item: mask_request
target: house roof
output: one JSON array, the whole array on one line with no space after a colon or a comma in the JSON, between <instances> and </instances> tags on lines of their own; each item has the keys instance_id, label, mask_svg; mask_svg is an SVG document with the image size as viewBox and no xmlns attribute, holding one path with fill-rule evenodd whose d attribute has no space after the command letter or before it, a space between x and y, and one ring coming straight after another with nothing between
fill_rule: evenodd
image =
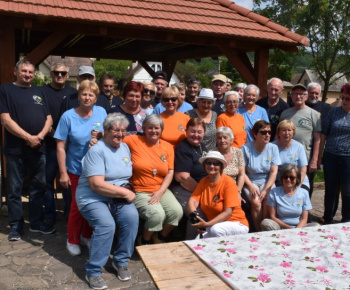
<instances>
[{"instance_id":1,"label":"house roof","mask_svg":"<svg viewBox=\"0 0 350 290\"><path fill-rule=\"evenodd\" d=\"M173 53L177 53L177 59L195 58L223 54L216 46L219 39L227 41L230 46L252 52L257 46L252 43L260 42L269 48L279 47L284 49L301 45L309 45L306 37L293 33L287 28L274 23L269 19L255 13L228 0L98 0L0 0L0 15L17 16L23 18L23 23L14 23L20 28L25 28L31 31L30 41L36 44L55 29L71 35L56 50L57 55L77 55L80 47L92 48L82 56L91 57L92 52L98 53L100 57L105 57L117 49L124 48L120 58L131 59L136 51L131 48L136 46L141 55L140 48L147 50L149 56L154 58L164 52L163 59ZM26 43L29 36L22 31L16 37ZM189 42L207 46L196 50L188 45ZM102 40L91 36L111 36L109 40ZM85 29L77 31L75 26L83 24ZM23 43L22 52L28 49ZM58 21L62 24L58 27L54 27ZM160 41L155 49L154 41ZM152 46L144 41L153 41ZM42 35L37 35L35 31L41 31ZM182 58L180 52L184 53Z\"/></svg>"},{"instance_id":2,"label":"house roof","mask_svg":"<svg viewBox=\"0 0 350 290\"><path fill-rule=\"evenodd\" d=\"M331 83L328 89L329 92L340 92L342 86L348 82L345 76L339 73L337 73L333 78L334 82L331 81ZM299 77L298 84L304 76L306 74L310 82L315 82L320 84L323 91L324 87L324 83L320 77L319 77L318 73L312 70L305 69L304 73Z\"/></svg>"}]
</instances>

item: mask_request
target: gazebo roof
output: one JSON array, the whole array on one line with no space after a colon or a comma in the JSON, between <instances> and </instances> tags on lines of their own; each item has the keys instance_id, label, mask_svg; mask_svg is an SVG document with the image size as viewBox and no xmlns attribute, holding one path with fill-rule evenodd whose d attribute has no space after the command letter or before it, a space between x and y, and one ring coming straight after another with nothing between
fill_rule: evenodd
<instances>
[{"instance_id":1,"label":"gazebo roof","mask_svg":"<svg viewBox=\"0 0 350 290\"><path fill-rule=\"evenodd\" d=\"M24 19L22 23L13 23L18 27L26 28L31 31L30 36L22 31L17 32L16 37L26 43L20 47L22 52L28 52L53 31L59 31L68 35L56 49L57 55L77 55L78 51L81 56L109 57L118 51L119 55L112 58L134 59L130 56L138 52L138 57L147 60L162 60L170 57L174 53L176 59L196 58L223 54L220 50L213 48L219 43L247 51L253 51L258 44L272 48L279 47L286 50L291 50L300 45L308 45L307 39L303 36L293 33L289 29L274 23L269 19L259 15L228 0L93 0L0 0L0 15L16 16ZM196 44L203 46L200 48L192 46ZM99 37L108 37L103 40ZM81 51L86 51L82 56Z\"/></svg>"}]
</instances>

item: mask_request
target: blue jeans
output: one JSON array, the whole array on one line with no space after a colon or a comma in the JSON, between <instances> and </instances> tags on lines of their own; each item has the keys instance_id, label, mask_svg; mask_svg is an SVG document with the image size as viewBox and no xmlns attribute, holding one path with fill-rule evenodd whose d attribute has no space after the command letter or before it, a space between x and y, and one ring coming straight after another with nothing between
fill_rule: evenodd
<instances>
[{"instance_id":1,"label":"blue jeans","mask_svg":"<svg viewBox=\"0 0 350 290\"><path fill-rule=\"evenodd\" d=\"M86 274L88 276L100 276L102 272L102 267L104 267L108 260L112 245L115 231L115 226L118 225L118 241L116 245L116 249L113 254L113 260L115 265L120 266L124 266L128 265L128 259L132 256L134 249L134 245L138 230L139 218L138 211L133 203L128 204L120 203L117 204L117 211L112 204L112 209L113 215L110 211L107 204L102 202L97 201L86 205L80 209L82 215L93 229L90 246L89 261L85 264Z\"/></svg>"},{"instance_id":2,"label":"blue jeans","mask_svg":"<svg viewBox=\"0 0 350 290\"><path fill-rule=\"evenodd\" d=\"M342 201L342 222L350 222L350 156L343 156L335 155L324 151L323 160L324 169L325 185L325 196L324 203L325 207L324 216L326 224L332 223L334 210L337 200L338 188L339 184L341 193Z\"/></svg>"},{"instance_id":3,"label":"blue jeans","mask_svg":"<svg viewBox=\"0 0 350 290\"><path fill-rule=\"evenodd\" d=\"M43 206L45 194L45 155L41 153L32 151L21 156L13 155L6 155L7 184L8 192L8 210L9 224L11 228L11 231L15 231L19 232L23 229L24 223L21 196L25 173L28 172L29 192L29 218L30 226L34 227L38 226L42 223L43 213Z\"/></svg>"}]
</instances>

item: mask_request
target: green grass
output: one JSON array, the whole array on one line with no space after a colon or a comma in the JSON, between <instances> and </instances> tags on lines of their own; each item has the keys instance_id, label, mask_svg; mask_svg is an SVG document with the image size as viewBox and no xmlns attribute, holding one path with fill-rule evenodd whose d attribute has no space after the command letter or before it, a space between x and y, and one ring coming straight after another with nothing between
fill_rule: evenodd
<instances>
[{"instance_id":1,"label":"green grass","mask_svg":"<svg viewBox=\"0 0 350 290\"><path fill-rule=\"evenodd\" d=\"M314 180L314 182L324 182L324 175L323 168L322 170L318 170L316 173Z\"/></svg>"}]
</instances>

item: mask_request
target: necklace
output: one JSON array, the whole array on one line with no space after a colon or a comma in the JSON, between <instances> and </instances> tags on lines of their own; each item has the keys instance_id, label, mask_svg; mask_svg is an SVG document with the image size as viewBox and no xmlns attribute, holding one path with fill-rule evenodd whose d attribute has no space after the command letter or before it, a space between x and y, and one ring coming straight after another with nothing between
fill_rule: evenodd
<instances>
[{"instance_id":1,"label":"necklace","mask_svg":"<svg viewBox=\"0 0 350 290\"><path fill-rule=\"evenodd\" d=\"M283 199L289 204L293 204L293 203L295 199L296 194L295 193L291 196L290 196L286 194L283 196Z\"/></svg>"},{"instance_id":2,"label":"necklace","mask_svg":"<svg viewBox=\"0 0 350 290\"><path fill-rule=\"evenodd\" d=\"M151 162L153 168L152 172L153 176L156 176L157 175L157 171L156 166L155 167L153 160L153 156L151 155L153 155L151 151L151 147L149 147L149 150ZM156 147L157 152L155 152L156 156L159 157L158 154L158 147Z\"/></svg>"},{"instance_id":3,"label":"necklace","mask_svg":"<svg viewBox=\"0 0 350 290\"><path fill-rule=\"evenodd\" d=\"M195 147L191 145L191 146L195 152L195 153L201 157L203 156L202 148L201 147L201 143L199 146L201 154L200 154L196 151Z\"/></svg>"}]
</instances>

